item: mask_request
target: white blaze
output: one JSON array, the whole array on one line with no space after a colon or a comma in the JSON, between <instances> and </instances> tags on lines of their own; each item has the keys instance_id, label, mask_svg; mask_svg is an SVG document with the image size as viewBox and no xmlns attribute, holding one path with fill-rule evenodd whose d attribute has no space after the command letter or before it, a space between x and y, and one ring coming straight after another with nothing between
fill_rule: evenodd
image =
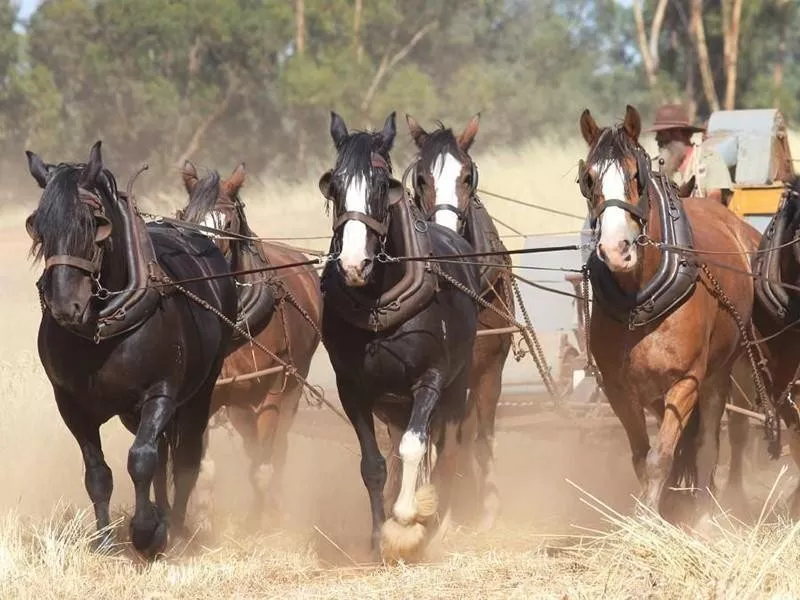
<instances>
[{"instance_id":1,"label":"white blaze","mask_svg":"<svg viewBox=\"0 0 800 600\"><path fill-rule=\"evenodd\" d=\"M433 165L432 172L436 194L436 203L449 205L456 209L458 208L458 200L456 192L457 182L463 167L462 163L450 153L438 155ZM448 210L440 210L435 213L435 222L457 232L458 217L455 212Z\"/></svg>"},{"instance_id":2,"label":"white blaze","mask_svg":"<svg viewBox=\"0 0 800 600\"><path fill-rule=\"evenodd\" d=\"M425 452L425 445L418 432L406 431L402 437L398 449L403 463L401 488L393 509L393 513L397 521L402 524L410 524L417 516L417 509L415 496L417 479L421 462Z\"/></svg>"},{"instance_id":3,"label":"white blaze","mask_svg":"<svg viewBox=\"0 0 800 600\"><path fill-rule=\"evenodd\" d=\"M206 227L223 230L224 224L224 214L220 211L211 210L206 214L200 224ZM211 232L203 232L209 237L213 239L217 238L219 235Z\"/></svg>"},{"instance_id":4,"label":"white blaze","mask_svg":"<svg viewBox=\"0 0 800 600\"><path fill-rule=\"evenodd\" d=\"M367 228L365 224L359 221L349 220L344 224L342 242L342 247L339 259L343 267L360 267L363 261L368 259L366 247L367 237ZM351 180L345 194L345 210L367 213L367 181L362 175L356 175Z\"/></svg>"},{"instance_id":5,"label":"white blaze","mask_svg":"<svg viewBox=\"0 0 800 600\"><path fill-rule=\"evenodd\" d=\"M618 248L620 242L627 240L632 244L637 234L635 227L628 218L628 212L619 207L611 206L605 209L600 218L600 235L599 244L606 249L613 250ZM615 161L611 161L597 170L602 174L602 192L605 200L626 200L626 186L624 173L620 165Z\"/></svg>"}]
</instances>

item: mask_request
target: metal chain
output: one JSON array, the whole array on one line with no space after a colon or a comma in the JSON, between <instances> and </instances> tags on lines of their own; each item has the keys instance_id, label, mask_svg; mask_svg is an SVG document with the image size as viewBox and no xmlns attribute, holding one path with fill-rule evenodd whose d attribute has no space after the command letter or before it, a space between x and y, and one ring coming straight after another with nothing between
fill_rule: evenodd
<instances>
[{"instance_id":1,"label":"metal chain","mask_svg":"<svg viewBox=\"0 0 800 600\"><path fill-rule=\"evenodd\" d=\"M741 344L744 348L750 362L757 394L757 405L764 414L765 418L765 436L769 443L768 450L771 456L776 459L781 455L780 434L780 421L776 418L775 408L768 395L762 372L769 379L769 374L766 370L766 362L760 352L760 348L751 342L751 335L741 316L723 290L717 279L712 274L707 264L701 264L700 267L712 286L714 293L720 302L733 317L740 332L741 338ZM758 349L761 359L757 361L753 348Z\"/></svg>"},{"instance_id":2,"label":"metal chain","mask_svg":"<svg viewBox=\"0 0 800 600\"><path fill-rule=\"evenodd\" d=\"M513 316L498 309L482 298L475 292L445 272L435 263L428 263L426 269L442 278L455 288L464 293L482 306L491 310L519 329L528 346L540 376L551 397L557 402L561 400L555 383L546 365L546 361L542 361L535 351L539 341L532 341L537 337L533 329L528 330L526 326L516 320Z\"/></svg>"},{"instance_id":3,"label":"metal chain","mask_svg":"<svg viewBox=\"0 0 800 600\"><path fill-rule=\"evenodd\" d=\"M542 378L551 396L556 400L560 401L562 398L558 386L547 367L547 363L544 351L534 329L518 285L516 279L511 278L511 282L515 297L523 317L525 325L525 330L521 331L522 336L529 348ZM533 356L534 348L537 354Z\"/></svg>"},{"instance_id":4,"label":"metal chain","mask_svg":"<svg viewBox=\"0 0 800 600\"><path fill-rule=\"evenodd\" d=\"M588 265L584 265L583 270L582 290L583 302L582 306L586 359L586 371L594 378L598 385L602 387L602 375L594 362L591 349L590 326L589 291L590 285L590 274Z\"/></svg>"},{"instance_id":5,"label":"metal chain","mask_svg":"<svg viewBox=\"0 0 800 600\"><path fill-rule=\"evenodd\" d=\"M206 301L178 283L172 282L168 276L158 278L160 282L173 287L182 293L188 298L211 312L217 316L225 323L240 334L282 366L288 374L296 378L299 383L320 403L324 404L336 414L344 421L349 424L350 422L347 417L325 398L324 394L320 393L317 389L306 381L298 372L295 366L290 364L283 360L251 336L243 329L221 312Z\"/></svg>"}]
</instances>

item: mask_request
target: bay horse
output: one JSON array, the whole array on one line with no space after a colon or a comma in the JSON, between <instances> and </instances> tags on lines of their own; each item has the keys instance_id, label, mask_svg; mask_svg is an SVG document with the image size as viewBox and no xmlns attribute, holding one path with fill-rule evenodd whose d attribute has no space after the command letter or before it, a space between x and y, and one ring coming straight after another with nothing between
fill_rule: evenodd
<instances>
[{"instance_id":1,"label":"bay horse","mask_svg":"<svg viewBox=\"0 0 800 600\"><path fill-rule=\"evenodd\" d=\"M130 525L133 548L150 560L164 549L170 527L180 533L184 527L187 503L198 476L212 391L231 340L232 330L219 315L230 320L236 316L236 292L223 254L204 236L183 234L166 225L145 224L134 208L132 196L119 193L113 173L103 167L100 140L92 147L88 162L49 164L28 150L29 172L44 191L37 208L26 220L26 228L33 240L32 254L46 263L38 285L43 312L38 335L38 352L62 418L79 445L85 464L85 486L94 506L100 548L105 548L114 540L108 528L112 475L103 455L98 427L116 415L135 436L128 455L127 467L135 488L135 508ZM171 512L164 493L156 493L156 505L150 499L151 485L169 450L172 458L175 493Z\"/></svg>"},{"instance_id":2,"label":"bay horse","mask_svg":"<svg viewBox=\"0 0 800 600\"><path fill-rule=\"evenodd\" d=\"M478 168L469 152L478 132L480 114L475 114L458 137L441 123L438 128L429 133L410 115L406 115L409 132L419 152L410 174L416 202L428 221L432 220L462 235L477 252L492 252L491 256L473 259L480 263L481 284L480 297L495 309L479 306L478 332L508 327L509 323L501 314L514 316L515 308L511 278L511 260L507 254L497 254L507 250L491 218L477 196ZM471 372L469 380L470 407L476 409L470 424L475 430L475 454L480 470L478 490L482 510L481 529L489 529L495 520L499 509L499 500L494 475L495 418L502 387L502 372L512 344L512 333L477 337L474 345Z\"/></svg>"},{"instance_id":3,"label":"bay horse","mask_svg":"<svg viewBox=\"0 0 800 600\"><path fill-rule=\"evenodd\" d=\"M334 211L330 252L337 260L328 262L322 274L323 298L322 339L335 372L340 401L355 430L361 449L361 474L369 495L372 519L371 546L387 560L416 558L434 533L441 534L444 528L427 527L436 511L436 495L443 523L448 522L452 481L458 462L461 426L467 411L467 388L477 321L477 306L462 289L477 290L480 282L477 266L458 260L435 263L435 256L469 254L471 246L456 233L435 223L426 223L405 193L401 183L392 177L390 153L396 135L395 112L390 114L380 132L358 131L350 133L342 117L331 112L330 134L338 154L334 168L322 175L318 186ZM386 521L382 494L386 480L386 464L376 441L373 413L404 432L399 445L403 477L390 519ZM429 464L433 462L432 486L425 485ZM422 463L427 454L428 466Z\"/></svg>"},{"instance_id":4,"label":"bay horse","mask_svg":"<svg viewBox=\"0 0 800 600\"><path fill-rule=\"evenodd\" d=\"M296 377L286 371L270 372L258 377L238 380L236 378L280 367L282 362L293 366L301 378L307 377L314 354L319 344L322 307L320 279L314 267L306 265L287 268L275 271L240 276L239 298L240 314L247 310L248 298L259 287L270 293L274 309L271 318L249 327L250 336L275 354L270 356L246 341L225 359L221 375L230 382L217 386L212 397L211 416L223 409L242 438L251 462L250 475L254 498L250 514L251 520L260 519L266 507L279 516L278 506L288 447L288 434L297 411L304 387ZM181 176L191 202L179 213L183 220L230 233L232 237L210 234L228 260L233 272L270 265L276 266L300 263L308 259L300 250L276 242L260 241L248 224L240 194L246 176L245 163L239 164L228 178L215 187L212 182L220 178L215 170L199 180L196 167L187 160ZM212 461L206 457L203 465L213 472ZM204 189L208 191L201 194L193 192Z\"/></svg>"},{"instance_id":5,"label":"bay horse","mask_svg":"<svg viewBox=\"0 0 800 600\"><path fill-rule=\"evenodd\" d=\"M638 111L628 104L622 124L600 128L587 108L580 117L580 131L589 148L587 160L581 164L578 181L587 203L597 246L587 262L594 295L590 326L590 347L602 377L604 390L629 439L634 469L642 485L641 499L645 507L665 514L665 487L683 482L694 489L695 508L707 509L718 457L720 422L730 390L730 373L747 335L753 308L753 288L750 278L749 254L758 246L760 235L756 230L719 203L691 197L678 200L675 188L662 175L651 172L649 157L639 143L641 120ZM656 445L651 448L645 424L645 409L654 412L660 425ZM671 251L670 246L694 247L688 258Z\"/></svg>"}]
</instances>

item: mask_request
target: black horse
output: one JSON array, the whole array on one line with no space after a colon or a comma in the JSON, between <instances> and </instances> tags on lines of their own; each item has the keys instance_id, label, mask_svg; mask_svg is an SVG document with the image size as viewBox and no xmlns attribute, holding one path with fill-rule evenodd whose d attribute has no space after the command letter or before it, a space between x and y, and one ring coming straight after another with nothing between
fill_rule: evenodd
<instances>
[{"instance_id":1,"label":"black horse","mask_svg":"<svg viewBox=\"0 0 800 600\"><path fill-rule=\"evenodd\" d=\"M94 144L87 164L46 164L33 152L27 152L30 172L44 191L38 207L26 220L35 256L46 263L38 285L43 312L38 335L39 356L53 388L58 410L80 447L85 465L85 486L94 506L100 547L106 548L113 538L108 530L112 475L102 453L99 427L117 414L135 437L128 456L128 470L135 488L135 510L130 525L132 543L137 551L153 559L167 543L166 453L171 453L175 486L174 505L169 516L176 530L183 530L188 499L197 479L212 391L231 340L231 330L210 308L229 319L236 319L237 294L225 259L211 240L201 235L186 235L164 225L145 225L132 204L134 199L118 191L113 173L103 167L99 142ZM156 504L151 503L150 490L156 475ZM201 281L178 283L193 278Z\"/></svg>"},{"instance_id":2,"label":"black horse","mask_svg":"<svg viewBox=\"0 0 800 600\"><path fill-rule=\"evenodd\" d=\"M430 257L471 253L471 246L456 233L434 223L426 224L392 173L389 155L396 133L394 112L387 119L382 132L349 132L341 117L332 112L330 132L338 152L335 168L321 176L320 189L334 207L333 236L330 249L339 260L329 263L322 275L324 302L322 328L323 340L335 372L340 400L358 435L362 455L361 472L371 500L373 551L379 544L385 558L413 558L422 548L430 532L423 523L436 511L437 494L444 521L449 514L450 492L460 441L460 427L467 408L467 384L477 323L477 307L472 297L455 287L477 291L480 279L475 265L452 259L436 261ZM382 493L386 480L386 467L375 437L373 412L397 431L404 431L398 448L402 461L402 484L389 521L385 521ZM435 486L417 486L421 466L424 484L429 470L421 463L433 441L437 459L428 454ZM401 256L411 256L420 260L392 260Z\"/></svg>"}]
</instances>

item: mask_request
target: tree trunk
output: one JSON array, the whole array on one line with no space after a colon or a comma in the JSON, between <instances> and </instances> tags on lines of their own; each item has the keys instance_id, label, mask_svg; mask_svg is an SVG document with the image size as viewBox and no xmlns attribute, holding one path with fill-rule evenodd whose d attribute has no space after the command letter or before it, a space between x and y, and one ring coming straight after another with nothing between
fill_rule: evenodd
<instances>
[{"instance_id":1,"label":"tree trunk","mask_svg":"<svg viewBox=\"0 0 800 600\"><path fill-rule=\"evenodd\" d=\"M720 109L719 99L715 87L710 62L702 17L702 0L692 0L691 9L691 28L693 35L698 65L705 95L707 101L711 110L716 111Z\"/></svg>"},{"instance_id":2,"label":"tree trunk","mask_svg":"<svg viewBox=\"0 0 800 600\"><path fill-rule=\"evenodd\" d=\"M295 0L295 27L296 25L295 41L296 51L299 56L305 54L306 40L305 9L305 0Z\"/></svg>"},{"instance_id":3,"label":"tree trunk","mask_svg":"<svg viewBox=\"0 0 800 600\"><path fill-rule=\"evenodd\" d=\"M778 52L775 63L773 67L773 85L774 93L773 106L777 109L781 109L781 90L783 86L785 66L788 58L787 45L789 14L789 4L790 0L779 0L779 10L780 22Z\"/></svg>"},{"instance_id":4,"label":"tree trunk","mask_svg":"<svg viewBox=\"0 0 800 600\"><path fill-rule=\"evenodd\" d=\"M220 118L224 115L233 99L240 89L239 80L230 72L228 86L226 92L222 99L210 114L199 123L192 136L186 148L181 154L176 162L177 168L182 168L185 161L190 159L193 154L199 149L201 141L207 130Z\"/></svg>"},{"instance_id":5,"label":"tree trunk","mask_svg":"<svg viewBox=\"0 0 800 600\"><path fill-rule=\"evenodd\" d=\"M651 54L646 32L642 8L640 0L633 0L632 5L637 34L637 39L647 80L651 91L655 92L658 85L658 80L654 60Z\"/></svg>"},{"instance_id":6,"label":"tree trunk","mask_svg":"<svg viewBox=\"0 0 800 600\"><path fill-rule=\"evenodd\" d=\"M363 13L363 0L355 0L353 20L353 44L355 52L356 62L360 64L363 57L363 45L361 41L361 32Z\"/></svg>"},{"instance_id":7,"label":"tree trunk","mask_svg":"<svg viewBox=\"0 0 800 600\"><path fill-rule=\"evenodd\" d=\"M360 107L362 114L366 117L370 105L380 85L387 74L392 69L407 56L423 37L438 26L438 21L431 21L416 32L405 45L401 48L390 58L390 52L392 44L388 43L385 51L378 68L363 99ZM396 27L392 35L393 40L397 33Z\"/></svg>"},{"instance_id":8,"label":"tree trunk","mask_svg":"<svg viewBox=\"0 0 800 600\"><path fill-rule=\"evenodd\" d=\"M735 106L735 100L738 65L738 44L741 18L742 0L723 0L722 4L723 24L723 38L726 84L724 106L726 110L733 110Z\"/></svg>"}]
</instances>

